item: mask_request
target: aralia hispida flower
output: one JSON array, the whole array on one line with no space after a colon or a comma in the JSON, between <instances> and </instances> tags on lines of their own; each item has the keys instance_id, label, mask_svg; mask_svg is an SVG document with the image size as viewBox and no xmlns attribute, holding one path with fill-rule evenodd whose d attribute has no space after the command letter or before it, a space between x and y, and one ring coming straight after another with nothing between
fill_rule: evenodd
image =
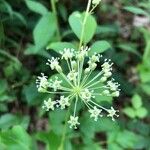
<instances>
[{"instance_id":1,"label":"aralia hispida flower","mask_svg":"<svg viewBox=\"0 0 150 150\"><path fill-rule=\"evenodd\" d=\"M98 65L98 63L101 63L101 55L95 53L91 56L87 55L90 50L88 47L81 47L81 50L77 52L73 49L66 48L60 53L62 58L56 58L52 57L46 64L53 70L57 70L59 77L55 77L55 79L48 80L48 77L42 73L40 77L37 78L37 87L39 92L41 92L60 95L60 98L56 100L49 99L44 101L43 108L47 111L54 110L55 106L59 107L64 110L66 107L70 107L70 105L74 105L74 109L69 121L67 122L70 124L70 128L75 128L80 124L78 120L79 118L76 113L76 110L78 102L81 102L85 104L89 110L90 115L91 119L92 117L96 122L101 116L102 118L104 113L114 121L115 120L115 116L118 117L117 112L119 112L112 107L108 109L100 105L95 102L95 96L103 96L118 97L120 89L118 89L119 85L111 78L112 74L112 67L113 63L109 60L105 59L101 67L101 72L94 71ZM68 73L64 73L64 72L60 64L60 60L65 60L68 69ZM61 76L61 79L58 78ZM64 83L62 83L65 82L65 86Z\"/></svg>"}]
</instances>

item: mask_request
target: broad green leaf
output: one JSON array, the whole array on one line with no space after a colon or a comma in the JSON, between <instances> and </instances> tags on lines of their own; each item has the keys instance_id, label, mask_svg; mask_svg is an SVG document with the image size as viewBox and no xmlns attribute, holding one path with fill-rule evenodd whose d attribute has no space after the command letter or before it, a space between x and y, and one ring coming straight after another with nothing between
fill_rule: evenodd
<instances>
[{"instance_id":1,"label":"broad green leaf","mask_svg":"<svg viewBox=\"0 0 150 150\"><path fill-rule=\"evenodd\" d=\"M1 141L6 147L6 149L11 150L31 150L32 148L32 142L31 138L21 126L15 126L10 130L0 132L0 135Z\"/></svg>"},{"instance_id":2,"label":"broad green leaf","mask_svg":"<svg viewBox=\"0 0 150 150\"><path fill-rule=\"evenodd\" d=\"M90 55L94 54L95 52L98 53L102 53L107 50L111 48L111 45L106 41L97 41L94 43L93 44L90 49L89 54Z\"/></svg>"},{"instance_id":3,"label":"broad green leaf","mask_svg":"<svg viewBox=\"0 0 150 150\"><path fill-rule=\"evenodd\" d=\"M49 113L49 117L50 125L54 133L58 135L62 135L63 131L64 130L62 130L64 126L63 123L65 121L66 111L62 110L58 109L60 110L56 110Z\"/></svg>"},{"instance_id":4,"label":"broad green leaf","mask_svg":"<svg viewBox=\"0 0 150 150\"><path fill-rule=\"evenodd\" d=\"M25 2L27 6L30 10L40 14L43 15L47 14L48 12L47 8L43 5L40 3L36 1L30 0L25 0Z\"/></svg>"},{"instance_id":5,"label":"broad green leaf","mask_svg":"<svg viewBox=\"0 0 150 150\"><path fill-rule=\"evenodd\" d=\"M123 111L127 116L131 118L135 118L136 117L135 110L131 107L127 107L123 109Z\"/></svg>"},{"instance_id":6,"label":"broad green leaf","mask_svg":"<svg viewBox=\"0 0 150 150\"><path fill-rule=\"evenodd\" d=\"M52 13L48 13L44 15L43 15L35 27L33 32L34 40L36 47L40 48L38 49L45 47L50 40L53 36L56 28L56 24L54 16Z\"/></svg>"},{"instance_id":7,"label":"broad green leaf","mask_svg":"<svg viewBox=\"0 0 150 150\"><path fill-rule=\"evenodd\" d=\"M71 48L75 49L75 47L72 43L66 42L57 42L53 43L50 43L47 47L47 49L52 49L57 52L63 51L65 47L66 48Z\"/></svg>"},{"instance_id":8,"label":"broad green leaf","mask_svg":"<svg viewBox=\"0 0 150 150\"><path fill-rule=\"evenodd\" d=\"M142 105L142 100L140 96L141 95L135 94L132 98L131 102L132 102L133 107L136 109L140 108Z\"/></svg>"},{"instance_id":9,"label":"broad green leaf","mask_svg":"<svg viewBox=\"0 0 150 150\"><path fill-rule=\"evenodd\" d=\"M28 104L28 105L32 106L33 105L37 105L42 103L40 102L42 102L49 97L53 98L52 97L52 95L39 93L37 90L36 85L33 83L32 83L28 85L25 85L22 91L22 92L25 97L25 99Z\"/></svg>"},{"instance_id":10,"label":"broad green leaf","mask_svg":"<svg viewBox=\"0 0 150 150\"><path fill-rule=\"evenodd\" d=\"M137 109L136 114L139 118L142 118L146 117L146 116L148 113L147 109L143 107L141 107Z\"/></svg>"},{"instance_id":11,"label":"broad green leaf","mask_svg":"<svg viewBox=\"0 0 150 150\"><path fill-rule=\"evenodd\" d=\"M73 31L80 40L81 36L82 30L83 28L82 29L83 25L83 22L85 14L86 13L74 12L69 16L69 21L70 27L71 27ZM88 13L87 21L85 23L84 34L83 39L83 43L85 44L89 42L91 40L95 33L97 24L93 16L89 14Z\"/></svg>"},{"instance_id":12,"label":"broad green leaf","mask_svg":"<svg viewBox=\"0 0 150 150\"><path fill-rule=\"evenodd\" d=\"M24 54L27 55L36 55L41 56L46 58L50 58L50 54L43 48L41 50L40 46L39 48L37 44L37 46L35 45L29 44L27 48L25 50Z\"/></svg>"},{"instance_id":13,"label":"broad green leaf","mask_svg":"<svg viewBox=\"0 0 150 150\"><path fill-rule=\"evenodd\" d=\"M144 15L149 16L149 14L147 12L140 8L133 6L127 6L125 7L124 8L124 9L134 14L139 15Z\"/></svg>"}]
</instances>

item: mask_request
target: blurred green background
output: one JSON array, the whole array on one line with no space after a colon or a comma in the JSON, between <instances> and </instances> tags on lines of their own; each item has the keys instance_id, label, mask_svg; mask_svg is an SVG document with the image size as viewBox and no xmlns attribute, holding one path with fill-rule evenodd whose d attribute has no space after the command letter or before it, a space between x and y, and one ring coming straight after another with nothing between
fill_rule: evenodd
<instances>
[{"instance_id":1,"label":"blurred green background","mask_svg":"<svg viewBox=\"0 0 150 150\"><path fill-rule=\"evenodd\" d=\"M49 75L53 74L45 64L48 58L56 54L56 50L60 49L64 46L72 45L64 42L70 42L77 47L79 41L69 26L68 18L70 14L75 11L85 11L87 3L85 0L60 0L55 3L51 3L54 1L42 0L0 0L0 150L57 150L60 142L64 124L66 110L58 110L47 113L41 109L42 103L49 95L41 94L37 92L35 81L40 72L44 72ZM100 150L104 149L113 150L150 150L150 0L103 0L100 4L93 15L97 22L97 28L93 38L89 43L89 46L96 41L105 40L109 42L112 47L103 53L104 57L111 58L114 63L114 77L121 85L121 96L115 100L109 100L109 103L119 110L120 117L116 119L116 122L112 122L110 118L103 118L96 122L92 120L87 112L86 108L79 108L80 114L80 127L76 130L67 129L64 150ZM58 18L58 27L55 16L57 12ZM48 45L49 50L45 50Z\"/></svg>"}]
</instances>

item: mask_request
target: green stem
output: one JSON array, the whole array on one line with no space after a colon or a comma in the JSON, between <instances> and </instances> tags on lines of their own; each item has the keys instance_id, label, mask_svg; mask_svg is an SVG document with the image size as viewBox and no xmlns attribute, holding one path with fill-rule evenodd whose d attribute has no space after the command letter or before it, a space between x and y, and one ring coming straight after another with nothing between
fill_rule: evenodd
<instances>
[{"instance_id":1,"label":"green stem","mask_svg":"<svg viewBox=\"0 0 150 150\"><path fill-rule=\"evenodd\" d=\"M85 15L82 26L81 36L79 44L79 49L78 47L79 51L83 43L84 34L85 26L87 19L90 9L91 3L92 0L88 0L88 2Z\"/></svg>"},{"instance_id":2,"label":"green stem","mask_svg":"<svg viewBox=\"0 0 150 150\"><path fill-rule=\"evenodd\" d=\"M57 15L56 4L56 0L50 0L53 14L54 14L56 22L56 30L57 38L60 42L61 39L59 27Z\"/></svg>"}]
</instances>

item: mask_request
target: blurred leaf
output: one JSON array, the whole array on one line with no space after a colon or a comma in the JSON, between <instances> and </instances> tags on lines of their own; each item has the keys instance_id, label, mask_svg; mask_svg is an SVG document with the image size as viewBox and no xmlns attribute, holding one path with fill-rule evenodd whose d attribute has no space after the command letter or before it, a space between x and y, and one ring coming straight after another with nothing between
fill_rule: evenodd
<instances>
[{"instance_id":1,"label":"blurred leaf","mask_svg":"<svg viewBox=\"0 0 150 150\"><path fill-rule=\"evenodd\" d=\"M143 91L148 95L150 95L150 84L142 84L140 85Z\"/></svg>"},{"instance_id":2,"label":"blurred leaf","mask_svg":"<svg viewBox=\"0 0 150 150\"><path fill-rule=\"evenodd\" d=\"M48 11L46 7L40 3L36 1L30 0L25 0L25 2L28 8L32 11L38 13L42 15L44 15L48 13Z\"/></svg>"},{"instance_id":3,"label":"blurred leaf","mask_svg":"<svg viewBox=\"0 0 150 150\"><path fill-rule=\"evenodd\" d=\"M137 48L135 44L131 43L120 43L116 46L119 48L126 51L130 52L139 56L141 56L139 52L138 53Z\"/></svg>"},{"instance_id":4,"label":"blurred leaf","mask_svg":"<svg viewBox=\"0 0 150 150\"><path fill-rule=\"evenodd\" d=\"M116 142L124 148L122 149L134 149L135 148L137 143L140 142L140 136L139 136L136 134L127 130L126 130L119 132L116 139Z\"/></svg>"},{"instance_id":5,"label":"blurred leaf","mask_svg":"<svg viewBox=\"0 0 150 150\"><path fill-rule=\"evenodd\" d=\"M127 107L123 109L123 111L127 116L131 118L135 118L136 117L135 110L131 107Z\"/></svg>"},{"instance_id":6,"label":"blurred leaf","mask_svg":"<svg viewBox=\"0 0 150 150\"><path fill-rule=\"evenodd\" d=\"M17 18L26 26L27 24L25 17L21 14L17 12L13 12L13 16Z\"/></svg>"},{"instance_id":7,"label":"blurred leaf","mask_svg":"<svg viewBox=\"0 0 150 150\"><path fill-rule=\"evenodd\" d=\"M124 9L134 14L138 15L142 15L149 16L149 14L145 11L143 9L133 6L127 6L125 7L124 8Z\"/></svg>"},{"instance_id":8,"label":"blurred leaf","mask_svg":"<svg viewBox=\"0 0 150 150\"><path fill-rule=\"evenodd\" d=\"M144 50L143 59L145 61L149 60L150 54L150 31L144 28L140 28L140 31L143 33L145 41L145 46Z\"/></svg>"},{"instance_id":9,"label":"blurred leaf","mask_svg":"<svg viewBox=\"0 0 150 150\"><path fill-rule=\"evenodd\" d=\"M141 107L137 109L136 114L139 118L143 118L146 117L146 116L148 113L146 109L147 108Z\"/></svg>"},{"instance_id":10,"label":"blurred leaf","mask_svg":"<svg viewBox=\"0 0 150 150\"><path fill-rule=\"evenodd\" d=\"M0 133L1 140L2 142L6 147L6 149L13 150L21 150L19 149L26 150L31 150L32 148L32 143L31 138L21 126L14 126L11 130L3 131Z\"/></svg>"},{"instance_id":11,"label":"blurred leaf","mask_svg":"<svg viewBox=\"0 0 150 150\"><path fill-rule=\"evenodd\" d=\"M47 47L46 49L52 49L57 52L63 51L65 47L66 48L71 48L76 49L74 45L72 43L66 42L57 42L53 43L50 43Z\"/></svg>"},{"instance_id":12,"label":"blurred leaf","mask_svg":"<svg viewBox=\"0 0 150 150\"><path fill-rule=\"evenodd\" d=\"M74 12L69 16L69 21L70 27L71 27L73 31L80 40L81 37L82 27L85 14L86 13ZM96 30L97 23L96 22L93 16L92 15L88 15L87 20L85 23L85 27L84 31L83 42L85 44L89 42L92 38Z\"/></svg>"},{"instance_id":13,"label":"blurred leaf","mask_svg":"<svg viewBox=\"0 0 150 150\"><path fill-rule=\"evenodd\" d=\"M45 143L47 148L47 150L53 150L58 149L59 145L61 141L60 140L60 136L58 136L53 132L39 132L37 133L36 134L36 139L40 141Z\"/></svg>"},{"instance_id":14,"label":"blurred leaf","mask_svg":"<svg viewBox=\"0 0 150 150\"><path fill-rule=\"evenodd\" d=\"M8 87L7 81L5 80L0 79L0 86L1 84L0 89L0 95L6 91Z\"/></svg>"},{"instance_id":15,"label":"blurred leaf","mask_svg":"<svg viewBox=\"0 0 150 150\"><path fill-rule=\"evenodd\" d=\"M89 54L90 56L94 54L95 52L98 53L102 53L107 50L111 48L111 45L106 41L97 41L94 43L93 44L90 49Z\"/></svg>"},{"instance_id":16,"label":"blurred leaf","mask_svg":"<svg viewBox=\"0 0 150 150\"><path fill-rule=\"evenodd\" d=\"M142 105L142 100L140 96L141 95L135 94L132 98L131 102L132 102L133 107L136 109L140 108Z\"/></svg>"},{"instance_id":17,"label":"blurred leaf","mask_svg":"<svg viewBox=\"0 0 150 150\"><path fill-rule=\"evenodd\" d=\"M4 7L0 9L3 11L7 13L9 13L9 14L12 18L13 12L11 5L7 2L8 1L2 0L1 1Z\"/></svg>"},{"instance_id":18,"label":"blurred leaf","mask_svg":"<svg viewBox=\"0 0 150 150\"><path fill-rule=\"evenodd\" d=\"M100 146L99 144L95 143L89 143L82 148L79 150L103 150Z\"/></svg>"},{"instance_id":19,"label":"blurred leaf","mask_svg":"<svg viewBox=\"0 0 150 150\"><path fill-rule=\"evenodd\" d=\"M27 128L29 123L29 117L27 116L20 116L7 113L7 114L2 115L0 118L0 129L7 129L15 125L19 125L23 127L23 128Z\"/></svg>"},{"instance_id":20,"label":"blurred leaf","mask_svg":"<svg viewBox=\"0 0 150 150\"><path fill-rule=\"evenodd\" d=\"M5 36L3 23L0 21L0 47L4 44Z\"/></svg>"},{"instance_id":21,"label":"blurred leaf","mask_svg":"<svg viewBox=\"0 0 150 150\"><path fill-rule=\"evenodd\" d=\"M48 13L42 16L42 17L36 25L33 32L34 40L36 47L40 48L38 49L45 47L50 40L53 36L56 29L56 24L54 16L52 13Z\"/></svg>"},{"instance_id":22,"label":"blurred leaf","mask_svg":"<svg viewBox=\"0 0 150 150\"><path fill-rule=\"evenodd\" d=\"M118 33L119 32L118 28L120 27L118 26L114 24L115 25L112 24L110 25L98 25L97 27L96 34L101 34L99 35L103 34L107 34L106 33L110 35L110 33L114 34L112 33Z\"/></svg>"}]
</instances>

